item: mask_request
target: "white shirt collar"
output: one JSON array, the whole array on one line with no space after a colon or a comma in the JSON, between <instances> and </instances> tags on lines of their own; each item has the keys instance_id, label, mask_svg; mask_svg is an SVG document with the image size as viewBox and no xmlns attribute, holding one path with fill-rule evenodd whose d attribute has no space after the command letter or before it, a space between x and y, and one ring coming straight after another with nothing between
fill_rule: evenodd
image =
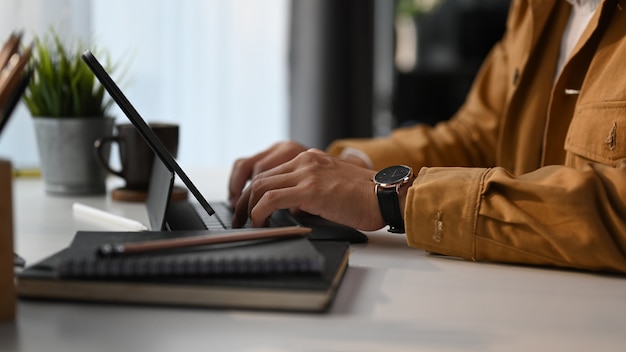
<instances>
[{"instance_id":1,"label":"white shirt collar","mask_svg":"<svg viewBox=\"0 0 626 352\"><path fill-rule=\"evenodd\" d=\"M572 10L561 41L560 53L557 65L557 69L555 79L556 80L562 69L572 52L576 44L579 40L585 28L588 24L598 6L602 0L565 0L572 5Z\"/></svg>"},{"instance_id":2,"label":"white shirt collar","mask_svg":"<svg viewBox=\"0 0 626 352\"><path fill-rule=\"evenodd\" d=\"M580 10L587 12L593 12L597 8L601 1L602 0L565 0L568 2L573 6L579 9Z\"/></svg>"}]
</instances>

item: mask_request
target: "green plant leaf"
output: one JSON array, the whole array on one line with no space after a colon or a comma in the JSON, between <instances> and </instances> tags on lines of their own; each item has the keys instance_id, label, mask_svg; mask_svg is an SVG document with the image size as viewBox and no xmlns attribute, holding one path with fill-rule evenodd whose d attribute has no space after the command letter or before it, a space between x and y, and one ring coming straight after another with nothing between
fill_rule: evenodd
<instances>
[{"instance_id":1,"label":"green plant leaf","mask_svg":"<svg viewBox=\"0 0 626 352\"><path fill-rule=\"evenodd\" d=\"M69 47L65 45L53 29L43 37L36 37L34 54L28 66L34 72L23 99L32 116L67 117L104 117L112 102L93 74L81 58L83 47L78 40L75 46ZM109 72L113 72L113 66L107 61L106 67Z\"/></svg>"}]
</instances>

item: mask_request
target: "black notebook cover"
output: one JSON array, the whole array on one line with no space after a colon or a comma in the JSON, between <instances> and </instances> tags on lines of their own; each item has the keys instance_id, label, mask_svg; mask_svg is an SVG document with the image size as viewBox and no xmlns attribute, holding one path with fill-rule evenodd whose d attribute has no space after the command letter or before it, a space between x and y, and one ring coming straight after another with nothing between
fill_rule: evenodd
<instances>
[{"instance_id":1,"label":"black notebook cover","mask_svg":"<svg viewBox=\"0 0 626 352\"><path fill-rule=\"evenodd\" d=\"M240 274L245 275L257 275L292 272L301 273L320 273L323 268L324 258L307 238L273 239L197 246L108 257L97 255L97 248L106 243L124 243L208 235L205 231L179 232L145 231L141 232L100 232L78 231L68 249L54 259L57 263L52 263L60 277L85 277L89 278L112 277L192 276L197 275L207 276Z\"/></svg>"},{"instance_id":2,"label":"black notebook cover","mask_svg":"<svg viewBox=\"0 0 626 352\"><path fill-rule=\"evenodd\" d=\"M321 274L277 273L262 275L227 275L204 277L199 276L189 277L179 276L143 278L88 279L82 278L61 278L57 271L59 258L65 256L65 249L18 273L16 279L18 296L23 299L56 300L158 305L193 306L224 308L322 312L327 310L331 304L348 265L349 253L349 243L337 241L315 241L311 243L325 259Z\"/></svg>"}]
</instances>

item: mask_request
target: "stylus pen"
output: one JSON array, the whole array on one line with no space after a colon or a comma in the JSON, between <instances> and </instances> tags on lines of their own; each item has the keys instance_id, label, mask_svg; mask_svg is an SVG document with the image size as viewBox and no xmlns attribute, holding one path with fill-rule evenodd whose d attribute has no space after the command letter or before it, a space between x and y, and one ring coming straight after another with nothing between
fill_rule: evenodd
<instances>
[{"instance_id":1,"label":"stylus pen","mask_svg":"<svg viewBox=\"0 0 626 352\"><path fill-rule=\"evenodd\" d=\"M97 253L102 256L113 256L153 251L158 250L195 246L244 241L302 236L311 232L311 228L298 226L289 226L287 227L251 229L244 229L237 231L188 237L180 237L168 239L152 240L138 242L112 243L104 244L98 248Z\"/></svg>"},{"instance_id":2,"label":"stylus pen","mask_svg":"<svg viewBox=\"0 0 626 352\"><path fill-rule=\"evenodd\" d=\"M145 225L137 221L117 215L95 208L79 203L73 203L73 211L75 216L90 221L105 224L109 226L112 226L120 230L137 231L141 231L149 229Z\"/></svg>"}]
</instances>

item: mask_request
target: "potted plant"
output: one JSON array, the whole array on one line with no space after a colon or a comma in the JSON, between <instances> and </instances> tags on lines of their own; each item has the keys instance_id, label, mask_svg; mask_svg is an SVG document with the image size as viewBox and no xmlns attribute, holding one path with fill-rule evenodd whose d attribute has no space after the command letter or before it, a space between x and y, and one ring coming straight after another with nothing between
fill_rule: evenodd
<instances>
[{"instance_id":1,"label":"potted plant","mask_svg":"<svg viewBox=\"0 0 626 352\"><path fill-rule=\"evenodd\" d=\"M106 180L107 172L95 157L93 144L96 139L113 134L114 119L106 114L111 102L104 89L81 58L82 46L77 44L74 48L67 47L53 30L45 38L36 37L33 55L29 64L32 76L23 99L33 118L42 172L47 192L54 194L101 194L106 192ZM108 159L110 151L104 150L104 156Z\"/></svg>"}]
</instances>

